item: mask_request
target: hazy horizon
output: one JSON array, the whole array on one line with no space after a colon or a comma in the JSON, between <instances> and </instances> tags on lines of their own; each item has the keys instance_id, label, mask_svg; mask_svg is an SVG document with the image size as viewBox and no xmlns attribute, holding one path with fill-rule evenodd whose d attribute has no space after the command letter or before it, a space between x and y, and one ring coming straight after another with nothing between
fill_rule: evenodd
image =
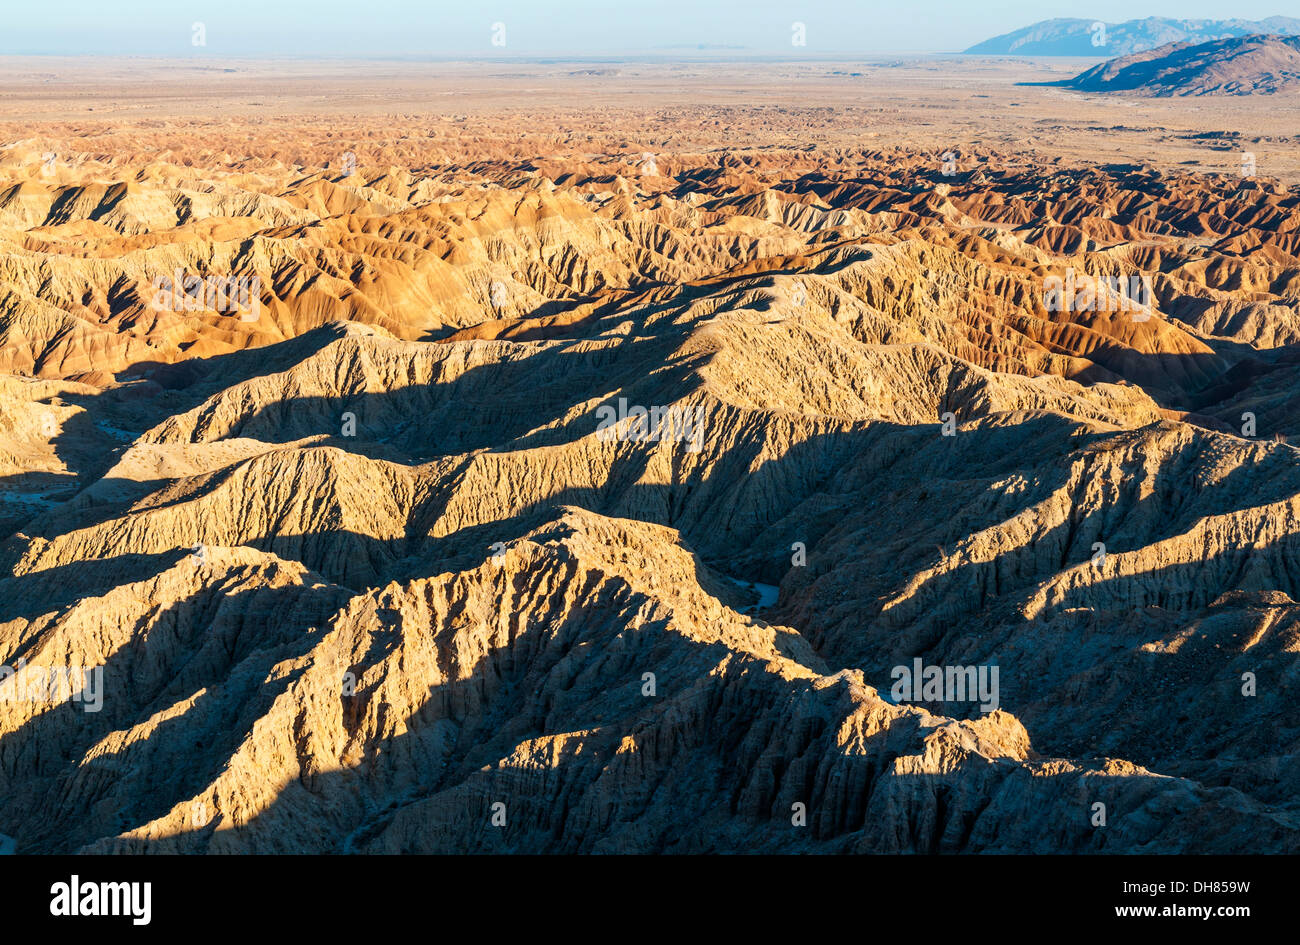
<instances>
[{"instance_id":1,"label":"hazy horizon","mask_svg":"<svg viewBox=\"0 0 1300 945\"><path fill-rule=\"evenodd\" d=\"M877 2L846 10L831 0L702 4L671 0L653 6L612 10L593 0L568 0L545 9L516 0L506 0L478 9L395 0L378 0L357 8L335 1L281 3L272 8L245 0L180 7L162 0L133 0L108 9L86 0L71 0L12 10L0 43L0 55L221 58L490 59L593 59L690 54L712 56L815 58L851 55L954 54L987 39L1048 19L1077 18L1115 23L1149 17L1258 20L1287 14L1275 0L1247 1L1229 5L1216 0L1157 0L1139 5L1113 0L1099 2L1012 0L983 9L955 0L921 0L906 8ZM791 44L796 24L802 24L805 45ZM194 44L196 24L202 24L203 44Z\"/></svg>"}]
</instances>

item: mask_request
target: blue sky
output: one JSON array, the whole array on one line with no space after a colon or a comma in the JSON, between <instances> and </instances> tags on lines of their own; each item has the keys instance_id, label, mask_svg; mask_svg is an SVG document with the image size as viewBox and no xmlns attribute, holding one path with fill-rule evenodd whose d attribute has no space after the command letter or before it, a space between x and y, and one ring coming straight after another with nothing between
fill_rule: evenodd
<instances>
[{"instance_id":1,"label":"blue sky","mask_svg":"<svg viewBox=\"0 0 1300 945\"><path fill-rule=\"evenodd\" d=\"M727 47L742 55L849 54L958 51L984 39L1051 17L1077 17L1115 22L1146 16L1260 19L1272 15L1300 15L1300 0L903 0L746 0L558 0L258 0L46 0L6 4L0 54L71 54L232 57L389 56L462 57L671 55L707 47ZM807 47L791 47L791 23L806 23ZM191 40L193 23L204 23L207 44L199 49ZM494 22L505 23L505 46L491 43Z\"/></svg>"}]
</instances>

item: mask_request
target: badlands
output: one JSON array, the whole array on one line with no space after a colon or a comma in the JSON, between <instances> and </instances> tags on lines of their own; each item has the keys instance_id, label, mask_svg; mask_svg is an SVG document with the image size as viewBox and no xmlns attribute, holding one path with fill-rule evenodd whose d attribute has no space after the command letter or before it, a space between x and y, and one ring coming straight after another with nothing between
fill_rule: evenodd
<instances>
[{"instance_id":1,"label":"badlands","mask_svg":"<svg viewBox=\"0 0 1300 945\"><path fill-rule=\"evenodd\" d=\"M0 78L0 832L18 853L446 852L1277 853L1300 850L1300 604L1300 312L1300 162L1294 116L1261 98L1176 100L1089 95L1045 85L1083 72L1082 62L920 58L843 63L158 63L5 59ZM995 681L994 702L920 687L897 699L895 681L918 662ZM161 293L167 281L252 287L238 305ZM644 435L637 409L690 418L692 436ZM95 694L55 692L70 673Z\"/></svg>"}]
</instances>

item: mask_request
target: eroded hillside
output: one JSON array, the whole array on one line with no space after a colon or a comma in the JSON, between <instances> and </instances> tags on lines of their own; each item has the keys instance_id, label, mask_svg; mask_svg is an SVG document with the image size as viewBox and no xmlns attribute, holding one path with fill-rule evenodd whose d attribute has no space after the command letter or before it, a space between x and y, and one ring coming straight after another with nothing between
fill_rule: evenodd
<instances>
[{"instance_id":1,"label":"eroded hillside","mask_svg":"<svg viewBox=\"0 0 1300 945\"><path fill-rule=\"evenodd\" d=\"M476 139L446 128L340 153L326 168L297 159L289 137L248 156L175 135L101 154L24 139L0 149L0 654L15 694L70 666L102 670L95 698L0 698L0 829L23 852L719 852L1295 852L1298 843L1300 457L1285 440L1299 431L1300 194L1271 180L1174 174L1135 164L1074 164L1032 153L742 146L645 152L625 136ZM923 665L997 668L997 703L891 696L894 669ZM253 289L235 302L205 294L214 283Z\"/></svg>"}]
</instances>

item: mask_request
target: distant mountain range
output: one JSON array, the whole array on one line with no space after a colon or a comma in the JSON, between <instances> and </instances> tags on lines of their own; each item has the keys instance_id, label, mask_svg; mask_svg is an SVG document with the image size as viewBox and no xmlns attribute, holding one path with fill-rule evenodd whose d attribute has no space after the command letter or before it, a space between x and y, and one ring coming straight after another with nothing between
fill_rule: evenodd
<instances>
[{"instance_id":1,"label":"distant mountain range","mask_svg":"<svg viewBox=\"0 0 1300 945\"><path fill-rule=\"evenodd\" d=\"M1154 50L1118 57L1088 70L1059 85L1084 91L1125 91L1160 96L1269 94L1300 89L1300 38L1271 35L1255 35L1200 43L1175 43Z\"/></svg>"},{"instance_id":2,"label":"distant mountain range","mask_svg":"<svg viewBox=\"0 0 1300 945\"><path fill-rule=\"evenodd\" d=\"M1048 20L982 42L965 50L967 54L1102 57L1116 57L1149 50L1171 43L1200 43L1218 39L1237 38L1258 34L1300 35L1300 18L1275 16L1259 21L1236 19L1218 20L1151 17L1112 24L1097 20L1064 18Z\"/></svg>"}]
</instances>

